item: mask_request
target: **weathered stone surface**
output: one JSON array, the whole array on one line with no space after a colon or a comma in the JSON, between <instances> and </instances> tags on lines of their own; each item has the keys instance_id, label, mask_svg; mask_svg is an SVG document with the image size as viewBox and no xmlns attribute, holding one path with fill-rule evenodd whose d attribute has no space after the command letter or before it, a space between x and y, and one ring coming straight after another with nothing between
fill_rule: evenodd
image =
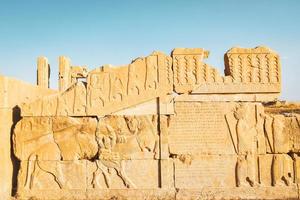
<instances>
[{"instance_id":1,"label":"weathered stone surface","mask_svg":"<svg viewBox=\"0 0 300 200\"><path fill-rule=\"evenodd\" d=\"M87 179L88 183L87 184L87 189L124 189L128 187L131 188L150 189L154 189L159 187L159 171L158 169L159 165L158 160L154 160L148 159L147 160L141 159L134 160L128 160L124 161L124 172L126 175L122 174L121 176L117 173L123 173L114 168L109 166L104 166L106 165L105 161L102 163L88 162ZM126 185L126 180L131 185Z\"/></svg>"},{"instance_id":2,"label":"weathered stone surface","mask_svg":"<svg viewBox=\"0 0 300 200\"><path fill-rule=\"evenodd\" d=\"M235 103L213 102L215 103L205 102L197 102L175 102L175 111L176 115L170 117L169 138L170 152L174 154L234 154L238 153L245 154L245 151L249 151L260 154L266 152L265 141L263 130L263 125L264 119L260 116L263 112L262 105L255 103L247 103L241 104ZM250 150L244 150L244 148L250 148ZM247 133L242 133L247 131ZM247 147L248 145L252 147Z\"/></svg>"},{"instance_id":3,"label":"weathered stone surface","mask_svg":"<svg viewBox=\"0 0 300 200\"><path fill-rule=\"evenodd\" d=\"M221 76L217 70L211 66L203 62L203 58L208 57L208 53L202 49L189 49L185 50L181 49L175 49L172 54L173 58L174 79L175 91L179 93L206 94L221 94L262 93L277 93L277 97L280 92L281 86L281 71L279 57L275 52L265 47L258 47L253 49L235 48L230 49L225 55L225 76Z\"/></svg>"},{"instance_id":4,"label":"weathered stone surface","mask_svg":"<svg viewBox=\"0 0 300 200\"><path fill-rule=\"evenodd\" d=\"M46 57L38 57L37 62L37 85L43 88L49 88L50 68L48 61Z\"/></svg>"},{"instance_id":5,"label":"weathered stone surface","mask_svg":"<svg viewBox=\"0 0 300 200\"><path fill-rule=\"evenodd\" d=\"M148 57L135 59L131 64L117 68L114 68L110 66L105 66L91 71L88 76L87 111L87 115L103 115L136 105L167 94L172 92L172 86L173 82L171 64L171 58L159 52L155 52Z\"/></svg>"},{"instance_id":6,"label":"weathered stone surface","mask_svg":"<svg viewBox=\"0 0 300 200\"><path fill-rule=\"evenodd\" d=\"M86 188L86 172L87 160L73 161L58 161L60 160L53 161L32 160L28 161L21 161L21 168L20 172L18 176L18 189L24 192L27 190L48 190L69 189L71 190L76 189L78 190ZM76 174L76 176L73 175Z\"/></svg>"},{"instance_id":7,"label":"weathered stone surface","mask_svg":"<svg viewBox=\"0 0 300 200\"><path fill-rule=\"evenodd\" d=\"M187 155L179 155L175 161L175 172L174 170L175 178L175 187L181 189L191 189L207 187L217 187L215 188L224 187L233 187L236 183L234 178L237 158L235 155L203 155L199 156Z\"/></svg>"},{"instance_id":8,"label":"weathered stone surface","mask_svg":"<svg viewBox=\"0 0 300 200\"><path fill-rule=\"evenodd\" d=\"M56 93L56 91L47 88L37 87L33 85L11 78L3 76L0 76L0 117L1 121L0 126L0 133L1 137L0 144L0 152L1 157L0 162L0 197L3 199L8 199L12 194L17 181L16 180L15 175L18 169L18 165L16 159L13 154L11 140L12 131L15 125L20 119L20 108L18 105L24 102L31 102L37 99L41 98L46 95L50 95Z\"/></svg>"},{"instance_id":9,"label":"weathered stone surface","mask_svg":"<svg viewBox=\"0 0 300 200\"><path fill-rule=\"evenodd\" d=\"M206 187L199 189L179 189L176 195L176 199L184 200L201 199L271 199L298 199L298 190L297 186L292 186L290 187L251 187L253 188L246 187L240 188L242 187L222 188L216 188Z\"/></svg>"},{"instance_id":10,"label":"weathered stone surface","mask_svg":"<svg viewBox=\"0 0 300 200\"><path fill-rule=\"evenodd\" d=\"M88 71L86 66L72 66L69 58L63 56L59 58L59 91L48 90L48 63L45 57L38 58L38 87L1 77L1 89L0 114L3 118L0 128L2 135L1 155L5 155L3 173L0 177L1 195L6 199L10 196L11 182L17 182L16 197L22 199L204 199L299 199L300 169L300 105L296 103L287 103L276 101L281 89L281 68L278 54L265 47L259 47L252 49L232 48L225 55L225 76L221 75L215 68L204 62L209 52L200 48L175 48L170 56L157 51L146 57L137 58L127 65L116 67L108 65ZM20 162L20 167L15 167L13 179L10 152L10 139L13 145L12 153ZM13 107L20 105L19 112L22 116L15 119Z\"/></svg>"}]
</instances>

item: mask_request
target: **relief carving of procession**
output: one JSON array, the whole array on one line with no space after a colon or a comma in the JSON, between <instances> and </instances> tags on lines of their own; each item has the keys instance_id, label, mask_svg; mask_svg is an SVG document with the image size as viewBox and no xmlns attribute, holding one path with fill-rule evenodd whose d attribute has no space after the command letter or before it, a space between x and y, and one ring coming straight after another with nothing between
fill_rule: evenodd
<instances>
[{"instance_id":1,"label":"relief carving of procession","mask_svg":"<svg viewBox=\"0 0 300 200\"><path fill-rule=\"evenodd\" d=\"M94 188L103 188L103 184L99 184L99 180L103 175L105 182L104 188L112 188L111 174L113 170L122 181L125 187L130 188L135 188L137 187L126 172L126 160L130 160L136 158L146 158L150 159L158 158L159 154L157 127L157 117L153 115L143 116L110 116L101 118L83 117L78 118L66 117L41 117L37 118L27 117L23 118L17 125L14 132L15 155L21 160L28 160L28 162L22 162L19 178L20 188L31 189L36 187L40 184L39 177L44 174L48 174L50 178L54 181L60 189L68 189L69 180L65 176L63 166L63 162L77 162L81 160L88 160L96 166L92 174L92 179L89 184Z\"/></svg>"},{"instance_id":2,"label":"relief carving of procession","mask_svg":"<svg viewBox=\"0 0 300 200\"><path fill-rule=\"evenodd\" d=\"M294 183L293 156L297 156L296 154L290 155L291 148L289 134L284 130L286 121L284 115L276 114L269 115L264 113L262 105L240 104L242 105L237 106L233 112L225 116L234 148L237 155L236 174L236 183L237 187L245 186L252 187L261 185L265 185L262 177L266 175L262 173L262 168L266 167L263 163L265 158L271 158L270 166L270 170L267 175L271 176L271 186L288 186Z\"/></svg>"}]
</instances>

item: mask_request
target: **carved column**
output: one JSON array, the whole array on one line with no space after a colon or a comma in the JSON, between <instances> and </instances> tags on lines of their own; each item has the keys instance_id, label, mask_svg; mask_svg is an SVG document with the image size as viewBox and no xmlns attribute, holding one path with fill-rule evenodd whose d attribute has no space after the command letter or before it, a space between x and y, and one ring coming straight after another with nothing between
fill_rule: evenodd
<instances>
[{"instance_id":1,"label":"carved column","mask_svg":"<svg viewBox=\"0 0 300 200\"><path fill-rule=\"evenodd\" d=\"M50 71L50 67L48 63L48 59L45 57L38 57L37 62L37 85L44 88L49 88L49 83Z\"/></svg>"},{"instance_id":2,"label":"carved column","mask_svg":"<svg viewBox=\"0 0 300 200\"><path fill-rule=\"evenodd\" d=\"M59 59L59 90L62 91L66 90L70 85L71 83L71 78L70 74L71 69L70 64L70 59L64 56L60 56Z\"/></svg>"}]
</instances>

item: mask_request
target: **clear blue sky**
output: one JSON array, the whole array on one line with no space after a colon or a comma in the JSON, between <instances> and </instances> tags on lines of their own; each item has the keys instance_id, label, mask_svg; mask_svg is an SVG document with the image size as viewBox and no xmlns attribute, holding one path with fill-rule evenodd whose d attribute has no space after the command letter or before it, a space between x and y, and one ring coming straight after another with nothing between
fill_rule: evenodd
<instances>
[{"instance_id":1,"label":"clear blue sky","mask_svg":"<svg viewBox=\"0 0 300 200\"><path fill-rule=\"evenodd\" d=\"M28 0L24 1L10 0L5 1L0 0L0 73L33 83L36 81L36 58L41 55L48 57L51 68L51 88L57 88L58 66L58 55L65 55L70 57L73 65L86 65L91 69L108 63L116 65L129 63L133 59L139 56L146 56L154 50L159 50L169 54L174 47L201 47L211 51L211 55L207 62L219 68L222 73L224 68L223 59L224 53L233 46L250 47L265 45L278 52L281 56L283 79L283 86L282 99L293 100L300 100L300 0L269 0L233 1L229 0L209 1L168 0L154 1L133 0L82 1Z\"/></svg>"}]
</instances>

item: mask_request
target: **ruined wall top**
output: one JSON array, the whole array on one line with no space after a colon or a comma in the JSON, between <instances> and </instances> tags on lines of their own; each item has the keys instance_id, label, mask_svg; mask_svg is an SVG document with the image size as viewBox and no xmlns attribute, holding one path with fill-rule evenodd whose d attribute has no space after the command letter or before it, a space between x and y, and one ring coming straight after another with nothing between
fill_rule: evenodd
<instances>
[{"instance_id":1,"label":"ruined wall top","mask_svg":"<svg viewBox=\"0 0 300 200\"><path fill-rule=\"evenodd\" d=\"M280 95L281 89L281 68L278 54L266 47L246 48L241 48L235 47L227 51L224 56L225 70L225 76L221 75L216 68L204 62L204 59L209 56L209 52L201 48L175 48L172 52L170 56L159 52L154 52L148 56L135 59L130 64L122 66L117 66L105 65L90 71L84 66L72 66L69 59L65 57L60 57L59 76L59 85L60 91L56 94L45 97L34 102L22 105L22 116L99 116L106 115L134 106L150 101L158 97L181 101L189 101L193 99L208 101L273 101ZM87 81L79 81L85 79Z\"/></svg>"},{"instance_id":2,"label":"ruined wall top","mask_svg":"<svg viewBox=\"0 0 300 200\"><path fill-rule=\"evenodd\" d=\"M175 48L170 55L159 52L154 52L148 56L135 59L128 65L117 66L107 65L90 70L85 66L73 66L69 58L59 57L59 91L51 91L48 87L49 68L46 58L39 58L38 63L38 87L30 87L3 79L3 95L27 92L31 96L17 95L31 100L23 104L20 110L23 117L14 122L9 120L13 113L9 108L4 118L7 135L7 139L13 146L13 153L20 162L16 184L17 197L23 199L116 199L204 199L299 199L300 167L300 104L274 101L280 95L281 77L279 55L265 47L247 49L235 47L224 54L225 71L224 76L214 67L205 62L210 52L200 48ZM6 96L5 103L16 96Z\"/></svg>"}]
</instances>

